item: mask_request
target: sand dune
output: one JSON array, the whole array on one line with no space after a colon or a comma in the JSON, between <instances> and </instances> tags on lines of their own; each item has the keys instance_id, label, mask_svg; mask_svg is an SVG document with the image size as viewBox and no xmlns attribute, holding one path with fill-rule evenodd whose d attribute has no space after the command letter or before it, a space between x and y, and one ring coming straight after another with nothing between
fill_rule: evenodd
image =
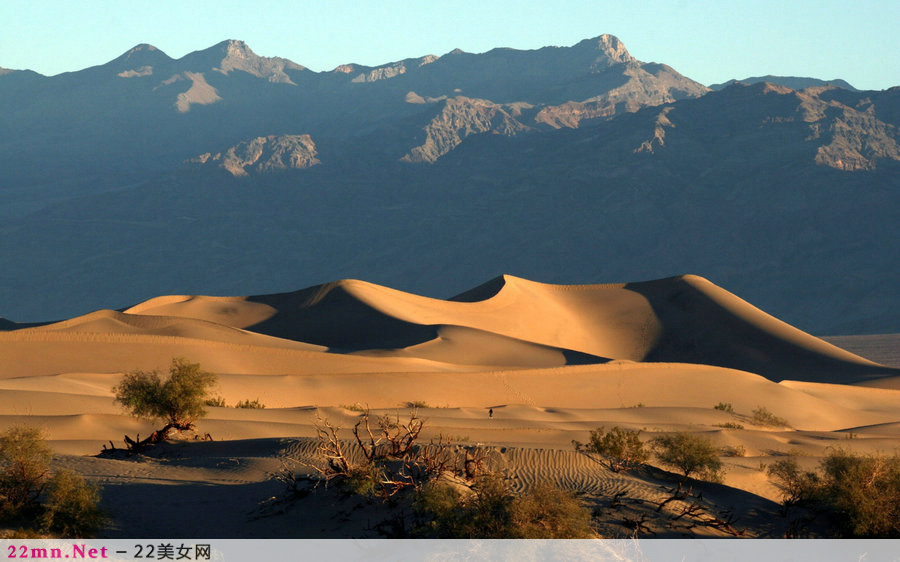
<instances>
[{"instance_id":1,"label":"sand dune","mask_svg":"<svg viewBox=\"0 0 900 562\"><path fill-rule=\"evenodd\" d=\"M571 439L585 440L592 428L619 426L642 430L645 439L681 429L704 435L736 455L723 453L728 487L710 488L703 493L756 507L762 515L779 493L759 467L788 452L797 452L810 469L831 446L846 446L862 452L892 451L900 442L900 370L876 364L787 325L706 280L693 276L617 285L548 285L505 275L448 300L426 298L361 281L345 280L290 293L252 297L162 296L121 311L103 310L53 324L26 326L5 322L0 327L0 428L21 423L43 426L62 464L79 470L117 492L108 507L122 520L151 536L166 523L141 523L129 515L135 501L155 510L166 509L167 486L233 486L245 491L216 495L220 502L237 502L272 488L270 475L286 458L313 463L315 427L323 417L340 426L345 438L365 407L378 414L407 416L412 403L427 421L426 438L441 436L457 443L487 447L497 465L510 473L517 490L547 478L597 498L622 491L643 502L660 495L652 474L616 475L573 453ZM88 458L111 440L121 444L122 435L148 435L159 423L131 418L114 403L111 389L125 372L137 369L166 371L173 357L185 357L219 376L215 394L230 407L212 407L198 429L215 437L216 443L171 444L185 455L172 462ZM296 536L296 525L256 526L222 513L216 530L229 536ZM313 522L321 536L341 536L347 525ZM762 408L788 422L787 426L765 425L753 412ZM266 409L234 409L242 400L258 400ZM158 491L152 502L134 491L144 486ZM211 531L184 515L183 528ZM234 513L246 513L248 506L233 504ZM713 407L727 402L732 412Z\"/></svg>"}]
</instances>

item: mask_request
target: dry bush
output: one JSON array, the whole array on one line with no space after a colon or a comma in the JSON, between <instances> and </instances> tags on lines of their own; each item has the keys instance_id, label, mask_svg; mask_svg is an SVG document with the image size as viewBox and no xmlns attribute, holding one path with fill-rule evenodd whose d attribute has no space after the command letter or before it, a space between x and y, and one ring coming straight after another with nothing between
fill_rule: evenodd
<instances>
[{"instance_id":1,"label":"dry bush","mask_svg":"<svg viewBox=\"0 0 900 562\"><path fill-rule=\"evenodd\" d=\"M483 460L481 453L457 446L452 446L442 436L427 443L417 442L425 422L414 409L406 420L401 420L400 415L372 417L367 409L352 430L354 442L348 446L339 436L340 428L320 419L316 426L319 444L316 451L326 466L317 468L320 480L326 484L335 480L351 492L387 500L407 489L417 490L429 480L445 472L460 472L470 478L477 474ZM360 464L351 460L358 455L364 459Z\"/></svg>"},{"instance_id":2,"label":"dry bush","mask_svg":"<svg viewBox=\"0 0 900 562\"><path fill-rule=\"evenodd\" d=\"M267 407L260 402L258 398L252 401L248 399L240 401L235 404L235 408L246 409L264 409Z\"/></svg>"},{"instance_id":3,"label":"dry bush","mask_svg":"<svg viewBox=\"0 0 900 562\"><path fill-rule=\"evenodd\" d=\"M722 455L728 457L746 457L746 450L745 446L741 445L735 445L733 446L722 446L721 451Z\"/></svg>"},{"instance_id":4,"label":"dry bush","mask_svg":"<svg viewBox=\"0 0 900 562\"><path fill-rule=\"evenodd\" d=\"M726 402L720 402L714 406L714 409L730 413L734 413L733 404Z\"/></svg>"},{"instance_id":5,"label":"dry bush","mask_svg":"<svg viewBox=\"0 0 900 562\"><path fill-rule=\"evenodd\" d=\"M757 409L753 410L752 423L759 425L778 427L790 427L789 423L786 419L776 416L763 406L759 406Z\"/></svg>"},{"instance_id":6,"label":"dry bush","mask_svg":"<svg viewBox=\"0 0 900 562\"><path fill-rule=\"evenodd\" d=\"M640 431L624 429L616 426L606 432L603 427L591 431L589 443L584 444L575 440L571 441L577 452L582 453L600 464L604 464L611 470L618 473L638 466L646 461L649 455L639 437Z\"/></svg>"}]
</instances>

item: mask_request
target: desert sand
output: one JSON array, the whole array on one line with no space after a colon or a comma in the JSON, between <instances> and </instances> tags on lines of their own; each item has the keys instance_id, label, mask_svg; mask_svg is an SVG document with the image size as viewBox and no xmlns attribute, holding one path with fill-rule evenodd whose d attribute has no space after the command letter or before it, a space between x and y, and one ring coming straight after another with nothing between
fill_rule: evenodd
<instances>
[{"instance_id":1,"label":"desert sand","mask_svg":"<svg viewBox=\"0 0 900 562\"><path fill-rule=\"evenodd\" d=\"M413 403L426 424L423 436L486 449L493 467L506 473L516 491L546 479L578 492L607 515L601 532L608 536L630 536L622 512L609 509L609 498L622 493L627 514L664 497L665 474L658 466L616 475L574 451L571 440L585 441L591 429L616 426L642 430L643 439L683 429L707 436L722 448L727 470L723 484L703 484L704 498L737 514L735 526L749 537L780 537L785 523L776 515L779 493L762 468L786 454L794 454L810 469L833 447L892 454L900 448L900 370L851 353L840 345L887 358L896 352L896 338L831 338L832 344L787 325L703 278L690 275L648 282L607 285L549 285L505 275L448 300L426 298L361 281L344 280L291 293L253 297L160 296L121 311L103 310L56 323L26 327L4 322L0 327L0 430L19 423L43 427L56 456L55 464L75 469L103 486L103 506L113 518L100 537L378 537L372 523L380 508L369 506L364 517L349 517L353 501L318 492L291 504L280 499L283 485L271 476L284 465L298 470L315 460L315 425L324 419L343 428L345 438L366 407L376 414L407 415ZM111 390L124 373L137 369L166 371L174 357L182 357L219 376L215 395L223 397L227 407L211 407L197 429L214 441L178 441L160 445L155 452L131 457L96 457L104 445L122 446L123 435L147 435L162 424L134 419L114 403ZM730 536L721 530L659 521L648 523L654 536ZM760 406L788 422L787 428L754 423L752 412ZM234 409L240 400L258 400L265 409ZM718 403L731 403L733 413L713 408Z\"/></svg>"}]
</instances>

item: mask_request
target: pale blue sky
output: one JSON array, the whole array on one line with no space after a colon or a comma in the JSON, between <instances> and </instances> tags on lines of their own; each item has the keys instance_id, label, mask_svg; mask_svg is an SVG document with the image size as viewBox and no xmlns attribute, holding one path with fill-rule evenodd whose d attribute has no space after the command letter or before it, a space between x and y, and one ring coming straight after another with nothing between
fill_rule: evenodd
<instances>
[{"instance_id":1,"label":"pale blue sky","mask_svg":"<svg viewBox=\"0 0 900 562\"><path fill-rule=\"evenodd\" d=\"M494 47L532 49L547 45L567 46L605 32L618 36L636 59L665 63L703 84L766 74L811 76L825 79L842 78L861 89L883 89L900 84L900 0L818 1L779 0L665 1L467 1L352 1L216 0L0 0L0 67L33 70L49 76L107 62L139 43L151 43L175 59L227 39L244 39L258 55L281 56L320 72L348 62L372 65L428 54L442 55L457 47L470 52L483 52Z\"/></svg>"}]
</instances>

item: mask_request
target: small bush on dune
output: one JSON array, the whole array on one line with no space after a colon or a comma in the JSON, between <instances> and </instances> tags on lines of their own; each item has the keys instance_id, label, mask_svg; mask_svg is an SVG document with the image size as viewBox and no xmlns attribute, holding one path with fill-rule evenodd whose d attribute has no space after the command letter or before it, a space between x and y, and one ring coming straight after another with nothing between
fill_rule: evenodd
<instances>
[{"instance_id":1,"label":"small bush on dune","mask_svg":"<svg viewBox=\"0 0 900 562\"><path fill-rule=\"evenodd\" d=\"M43 504L44 510L40 518L42 531L55 533L65 538L90 536L104 524L105 516L98 506L100 499L99 485L87 483L80 475L68 470L59 470L50 481L45 500Z\"/></svg>"},{"instance_id":2,"label":"small bush on dune","mask_svg":"<svg viewBox=\"0 0 900 562\"><path fill-rule=\"evenodd\" d=\"M214 398L208 398L204 400L204 405L212 407L222 407L222 408L226 407L225 399L221 396L218 396Z\"/></svg>"},{"instance_id":3,"label":"small bush on dune","mask_svg":"<svg viewBox=\"0 0 900 562\"><path fill-rule=\"evenodd\" d=\"M790 427L789 423L786 419L776 416L762 405L753 411L752 422L758 425L761 425L777 427Z\"/></svg>"},{"instance_id":4,"label":"small bush on dune","mask_svg":"<svg viewBox=\"0 0 900 562\"><path fill-rule=\"evenodd\" d=\"M235 408L248 409L263 409L266 407L264 404L260 403L258 399L251 401L248 399L236 403Z\"/></svg>"},{"instance_id":5,"label":"small bush on dune","mask_svg":"<svg viewBox=\"0 0 900 562\"><path fill-rule=\"evenodd\" d=\"M645 462L649 456L639 437L640 431L626 429L616 426L607 431L602 427L591 431L589 443L584 444L575 440L572 441L576 451L585 454L591 458L605 465L614 472L618 472L636 467Z\"/></svg>"},{"instance_id":6,"label":"small bush on dune","mask_svg":"<svg viewBox=\"0 0 900 562\"><path fill-rule=\"evenodd\" d=\"M733 413L734 411L732 404L724 402L720 402L714 406L714 409L730 413Z\"/></svg>"},{"instance_id":7,"label":"small bush on dune","mask_svg":"<svg viewBox=\"0 0 900 562\"><path fill-rule=\"evenodd\" d=\"M656 437L652 441L656 456L660 462L681 472L684 480L694 476L713 481L720 481L722 477L722 464L718 457L720 452L710 439L684 432L680 432L670 435Z\"/></svg>"}]
</instances>

